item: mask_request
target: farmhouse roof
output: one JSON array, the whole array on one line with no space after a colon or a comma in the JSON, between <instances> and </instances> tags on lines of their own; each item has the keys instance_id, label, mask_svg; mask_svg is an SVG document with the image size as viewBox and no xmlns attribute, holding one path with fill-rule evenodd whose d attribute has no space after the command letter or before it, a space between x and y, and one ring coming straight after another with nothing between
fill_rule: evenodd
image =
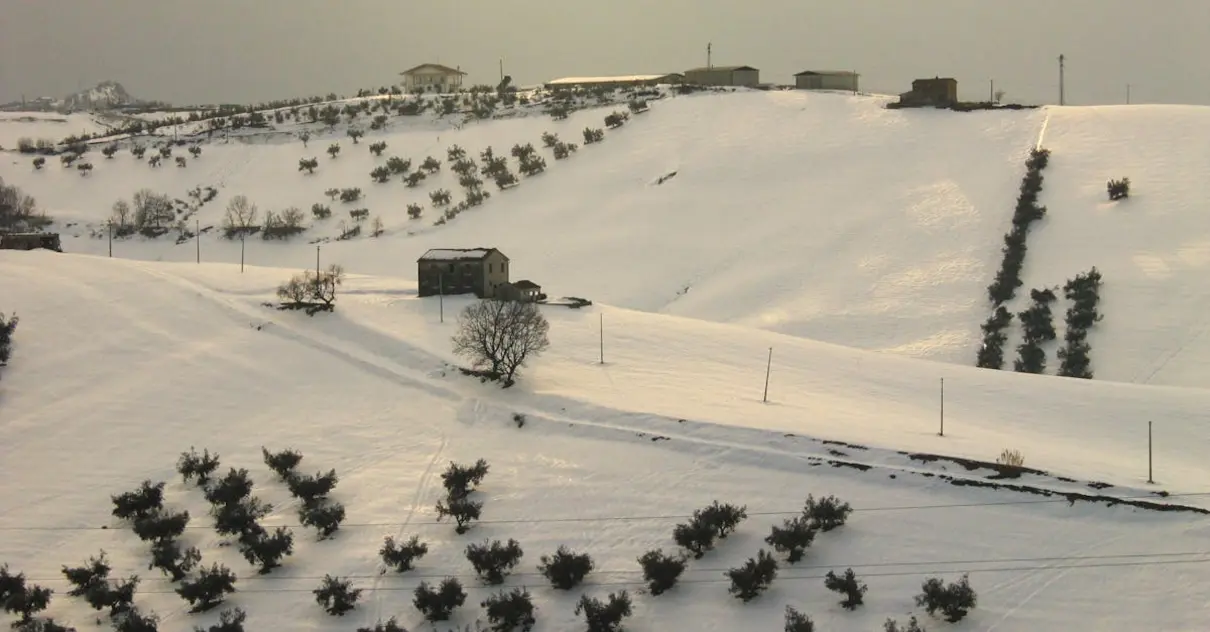
<instances>
[{"instance_id":1,"label":"farmhouse roof","mask_svg":"<svg viewBox=\"0 0 1210 632\"><path fill-rule=\"evenodd\" d=\"M539 285L529 280L520 280L513 283L512 285L518 289L523 290L540 289Z\"/></svg>"},{"instance_id":2,"label":"farmhouse roof","mask_svg":"<svg viewBox=\"0 0 1210 632\"><path fill-rule=\"evenodd\" d=\"M467 75L467 73L444 65L432 63L424 63L404 71L399 74L404 75L408 75L417 74L421 69L431 68L439 71L444 74L453 75Z\"/></svg>"},{"instance_id":3,"label":"farmhouse roof","mask_svg":"<svg viewBox=\"0 0 1210 632\"><path fill-rule=\"evenodd\" d=\"M833 76L852 76L857 74L856 72L847 70L807 70L795 74L794 77L803 76L818 76L822 75Z\"/></svg>"},{"instance_id":4,"label":"farmhouse roof","mask_svg":"<svg viewBox=\"0 0 1210 632\"><path fill-rule=\"evenodd\" d=\"M480 248L450 249L452 248L436 249L430 249L421 256L417 261L476 261L484 259L490 254L494 252L499 253L507 261L508 257L503 255L498 249L494 248L478 247Z\"/></svg>"},{"instance_id":5,"label":"farmhouse roof","mask_svg":"<svg viewBox=\"0 0 1210 632\"><path fill-rule=\"evenodd\" d=\"M732 71L743 70L756 71L759 69L746 65L740 65L736 66L715 66L694 68L686 71L686 73L697 72L720 71Z\"/></svg>"}]
</instances>

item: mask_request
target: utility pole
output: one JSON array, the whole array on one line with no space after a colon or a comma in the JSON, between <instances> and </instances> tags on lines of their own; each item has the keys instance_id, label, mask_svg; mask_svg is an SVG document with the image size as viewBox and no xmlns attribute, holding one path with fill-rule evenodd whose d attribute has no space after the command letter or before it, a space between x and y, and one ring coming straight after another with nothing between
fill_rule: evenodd
<instances>
[{"instance_id":1,"label":"utility pole","mask_svg":"<svg viewBox=\"0 0 1210 632\"><path fill-rule=\"evenodd\" d=\"M200 264L200 220L195 220L195 234L196 252L197 264L201 265Z\"/></svg>"},{"instance_id":2,"label":"utility pole","mask_svg":"<svg viewBox=\"0 0 1210 632\"><path fill-rule=\"evenodd\" d=\"M503 61L502 57L499 61L500 82L503 82L504 78Z\"/></svg>"},{"instance_id":3,"label":"utility pole","mask_svg":"<svg viewBox=\"0 0 1210 632\"><path fill-rule=\"evenodd\" d=\"M245 272L244 271L245 255L245 235L241 230L241 257L240 261L241 267L241 273Z\"/></svg>"},{"instance_id":4,"label":"utility pole","mask_svg":"<svg viewBox=\"0 0 1210 632\"><path fill-rule=\"evenodd\" d=\"M766 377L762 402L767 403L767 398L770 374L771 372L771 361L773 349L771 346L769 350L767 365Z\"/></svg>"},{"instance_id":5,"label":"utility pole","mask_svg":"<svg viewBox=\"0 0 1210 632\"><path fill-rule=\"evenodd\" d=\"M107 221L108 231L108 256L112 259L112 251L113 229L112 220Z\"/></svg>"},{"instance_id":6,"label":"utility pole","mask_svg":"<svg viewBox=\"0 0 1210 632\"><path fill-rule=\"evenodd\" d=\"M944 437L944 378L940 378L940 427L939 436Z\"/></svg>"},{"instance_id":7,"label":"utility pole","mask_svg":"<svg viewBox=\"0 0 1210 632\"><path fill-rule=\"evenodd\" d=\"M1148 421L1148 484L1154 484L1153 475L1152 437L1152 421Z\"/></svg>"},{"instance_id":8,"label":"utility pole","mask_svg":"<svg viewBox=\"0 0 1210 632\"><path fill-rule=\"evenodd\" d=\"M995 96L994 79L991 78L989 88L989 103L995 103Z\"/></svg>"},{"instance_id":9,"label":"utility pole","mask_svg":"<svg viewBox=\"0 0 1210 632\"><path fill-rule=\"evenodd\" d=\"M1065 105L1065 55L1061 54L1058 59L1059 61L1059 80L1060 106Z\"/></svg>"}]
</instances>

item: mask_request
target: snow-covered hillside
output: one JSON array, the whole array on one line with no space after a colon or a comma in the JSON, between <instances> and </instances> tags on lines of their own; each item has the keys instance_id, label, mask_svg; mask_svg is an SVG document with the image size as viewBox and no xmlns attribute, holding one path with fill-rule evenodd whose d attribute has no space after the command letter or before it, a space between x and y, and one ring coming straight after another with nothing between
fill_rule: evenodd
<instances>
[{"instance_id":1,"label":"snow-covered hillside","mask_svg":"<svg viewBox=\"0 0 1210 632\"><path fill-rule=\"evenodd\" d=\"M856 347L971 364L986 306L983 291L999 261L998 246L1027 151L1037 143L1043 112L954 113L885 110L882 98L791 92L688 95L656 102L598 145L583 146L568 160L555 161L539 140L548 131L577 144L585 126L601 127L606 108L577 112L564 122L536 116L449 128L446 123L397 117L387 133L370 132L357 146L344 137L343 125L332 135L313 133L306 149L297 139L268 136L242 143L211 143L185 168L151 168L122 151L110 161L92 154L93 173L85 178L55 164L37 173L20 157L4 167L3 178L32 192L60 221L76 223L64 247L75 252L105 252L104 240L88 240L88 227L106 219L111 204L143 186L181 198L194 186L217 186L220 196L197 213L203 224L217 224L230 197L244 194L267 211L329 203L337 215L312 227L306 237L334 236L340 215L359 207L384 220L386 233L377 243L367 238L327 246L331 257L357 272L411 277L415 258L429 247L496 245L512 258L517 274L537 280L549 293L572 294L636 309L742 324ZM504 155L516 144L533 143L548 161L547 171L493 197L437 228L428 193L443 187L460 199L461 190L448 165L413 190L396 177L381 185L368 174L394 154L418 164L428 155L446 161L446 149L457 144L475 156L487 146ZM296 265L311 258L304 238L289 244L250 244L249 261L272 265ZM114 247L124 258L192 259L193 247L175 247L170 237L157 245L125 242ZM207 260L238 261L238 244L202 243ZM326 189L360 187L364 199L348 204L330 203ZM298 159L315 155L321 164L314 176L298 172ZM421 219L410 220L405 209L412 202L426 207ZM389 145L381 157L372 157L367 146L380 139ZM335 160L323 153L335 141L343 148Z\"/></svg>"},{"instance_id":2,"label":"snow-covered hillside","mask_svg":"<svg viewBox=\"0 0 1210 632\"><path fill-rule=\"evenodd\" d=\"M739 327L597 306L578 310L546 306L553 344L514 388L503 392L453 371L448 340L461 299L444 300L445 323L435 299L417 299L410 281L353 275L338 300L337 312L312 317L262 306L290 270L147 262L43 252L0 252L4 307L21 313L14 358L0 385L0 562L55 591L49 614L82 630L104 629L81 598L69 597L60 570L106 550L117 577L139 574L136 606L159 615L167 632L215 622L218 612L192 616L167 579L146 570L149 547L110 515L110 495L133 489L143 480L167 481L165 505L193 516L183 542L200 548L204 563L222 562L240 576L225 606L246 609L249 629L348 630L393 616L410 629L429 629L410 602L415 584L456 575L467 586L468 600L442 632L483 617L479 602L495 590L478 582L461 551L484 538L517 538L526 555L504 587L528 586L538 608L537 632L584 629L572 610L578 597L628 589L636 602L627 630L780 630L786 604L811 615L821 630L872 630L914 612L929 628L1045 632L1078 629L1195 630L1209 617L1203 597L1210 585L1203 516L969 486L998 484L1198 506L1210 471L1201 455L1209 394L1203 390L1109 384L948 367L946 438L936 436L936 365ZM176 457L191 446L220 453L223 467L249 468L257 496L276 505L265 525L289 525L295 534L295 553L270 574L260 575L214 532L202 494L173 471ZM855 507L846 527L819 535L803 563L783 565L770 590L747 605L729 596L724 571L755 555L770 527L797 512L807 494L836 494ZM750 517L715 550L690 564L679 586L661 596L644 595L635 557L652 548L673 551L672 526L715 499L747 506ZM305 472L335 468L340 480L332 497L347 507L347 522L331 541L315 541L313 530L297 525L296 502L261 462L260 446L300 449ZM479 458L492 465L478 495L485 502L483 520L462 536L434 513L445 465ZM911 602L926 577L956 579L966 571L979 595L978 607L956 626L929 617ZM535 572L539 557L563 545L592 554L598 566L582 588L561 594ZM329 572L365 589L358 608L341 619L325 615L310 593ZM413 572L384 574L376 552L386 536L420 536L431 548ZM1019 448L1034 471L1004 482L986 468L897 452L963 455L989 461L1004 447ZM868 584L865 605L850 614L823 585L824 573L851 568ZM1145 413L1158 423L1156 485L1146 485ZM774 348L769 403L761 403L766 348ZM605 365L599 364L599 322L605 322Z\"/></svg>"},{"instance_id":3,"label":"snow-covered hillside","mask_svg":"<svg viewBox=\"0 0 1210 632\"><path fill-rule=\"evenodd\" d=\"M993 279L1027 152L1040 141L1053 153L1040 200L1050 211L1030 232L1022 294L1008 305L1015 312L1025 309L1029 289L1055 286L1095 265L1105 276L1101 322L1090 335L1092 369L1097 379L1199 387L1206 383L1206 351L1201 351L1207 294L1196 280L1208 226L1197 207L1205 197L1206 155L1194 130L1210 127L1210 111L1197 107L1138 106L959 113L929 110L885 110L886 97L744 91L669 96L565 160L556 160L540 139L546 131L582 145L581 132L621 105L583 110L560 122L542 114L545 104L502 111L504 120L462 122L462 117L388 115L385 127L352 144L346 119L332 128L268 115L269 129L224 130L207 136L206 121L159 129L157 138L202 139L200 157L175 148L188 165L152 168L129 154L127 141L111 160L98 155L100 144L84 157L95 167L86 177L53 161L39 171L16 152L2 155L0 176L30 193L60 222L68 252L107 253L103 226L113 203L145 187L186 201L194 187L216 187L218 197L200 207L181 228L218 226L230 198L243 194L265 211L326 205L334 214L287 243L256 240L246 243L246 260L259 265L306 266L315 256L310 242L323 239L325 257L359 273L413 278L415 258L431 247L497 246L512 258L515 274L539 282L548 294L581 296L632 309L744 325L847 346L966 365L973 365L988 308L984 287ZM456 144L474 158L489 146L499 155L528 142L547 160L547 171L503 192L486 182L492 198L443 224L429 194L446 188L457 205L464 195L446 154ZM196 249L173 233L152 242L137 237L114 244L115 256L151 260L192 260ZM369 174L394 156L411 161L413 172L429 155L443 162L442 169L411 188L397 175L380 185ZM200 245L205 261L239 262L240 245L206 231ZM1114 177L1131 177L1136 191L1129 200L1109 205L1103 183ZM369 211L360 237L332 242L355 208ZM331 200L326 191L360 187L362 198L349 204ZM314 157L320 162L314 176L299 171L299 159ZM1011 367L1020 328L1013 324L1006 352ZM378 108L382 97L341 101L339 107L366 102ZM376 239L368 235L376 218L386 231ZM1058 365L1053 344L1047 347L1051 374ZM368 151L375 141L388 144L380 157ZM408 217L410 203L423 206L421 218ZM333 142L342 146L337 159L324 153ZM376 110L352 124L363 130Z\"/></svg>"}]
</instances>

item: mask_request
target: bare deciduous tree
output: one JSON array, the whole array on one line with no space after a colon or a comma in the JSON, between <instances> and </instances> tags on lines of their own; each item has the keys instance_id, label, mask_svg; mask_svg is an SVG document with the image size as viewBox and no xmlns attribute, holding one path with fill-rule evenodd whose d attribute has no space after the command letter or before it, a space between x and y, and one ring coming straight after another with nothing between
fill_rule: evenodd
<instances>
[{"instance_id":1,"label":"bare deciduous tree","mask_svg":"<svg viewBox=\"0 0 1210 632\"><path fill-rule=\"evenodd\" d=\"M501 380L505 387L511 386L519 369L530 356L536 356L549 347L548 337L549 325L536 304L514 301L504 301L487 299L466 306L459 318L459 331L453 338L455 354L468 357L476 369L481 369L488 378Z\"/></svg>"},{"instance_id":2,"label":"bare deciduous tree","mask_svg":"<svg viewBox=\"0 0 1210 632\"><path fill-rule=\"evenodd\" d=\"M134 194L133 201L134 222L137 229L167 229L176 218L171 199L167 195L155 193L149 189L141 189Z\"/></svg>"},{"instance_id":3,"label":"bare deciduous tree","mask_svg":"<svg viewBox=\"0 0 1210 632\"><path fill-rule=\"evenodd\" d=\"M119 230L125 229L130 223L131 211L130 204L124 200L120 199L113 204L112 211L112 221Z\"/></svg>"},{"instance_id":4,"label":"bare deciduous tree","mask_svg":"<svg viewBox=\"0 0 1210 632\"><path fill-rule=\"evenodd\" d=\"M231 199L228 204L222 226L224 233L229 239L251 231L255 227L258 216L258 207L249 201L245 195L237 195Z\"/></svg>"}]
</instances>

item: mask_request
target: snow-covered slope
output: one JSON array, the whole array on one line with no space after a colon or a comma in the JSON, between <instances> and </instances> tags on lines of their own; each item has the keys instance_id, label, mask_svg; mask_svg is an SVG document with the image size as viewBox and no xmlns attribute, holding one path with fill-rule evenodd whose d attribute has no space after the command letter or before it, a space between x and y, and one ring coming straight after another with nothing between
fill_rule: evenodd
<instances>
[{"instance_id":1,"label":"snow-covered slope","mask_svg":"<svg viewBox=\"0 0 1210 632\"><path fill-rule=\"evenodd\" d=\"M884 99L826 94L740 92L669 98L564 162L544 151L549 170L436 228L428 194L439 187L462 193L447 163L442 173L412 190L397 178L386 184L373 184L368 172L394 154L419 164L427 155L445 160L447 147L457 144L475 154L488 147L505 156L514 144L539 143L544 130L577 143L585 126L599 127L606 108L575 113L567 122L534 116L441 130L443 124L395 118L396 131L369 134L358 146L343 137L343 127L330 138L315 133L308 147L278 138L210 145L186 168L151 168L123 152L110 161L93 155L94 172L85 179L56 165L35 173L23 159L5 167L3 177L29 190L62 221L95 223L105 218L113 201L144 186L180 197L193 186L218 186L221 195L197 214L203 223L218 223L227 200L242 193L267 210L329 202L323 193L330 188L361 187L364 200L332 206L337 215L362 207L385 221L384 244L362 239L330 246L332 255L357 272L410 276L417 256L430 247L497 246L512 258L517 274L534 279L552 293L571 294L637 309L742 324L858 347L964 363L971 363L985 306L982 291L998 264L998 246L1027 150L1036 143L1043 112L970 113L884 110ZM257 244L248 257L261 264L293 264L309 257L306 244ZM189 259L193 249L168 242L157 246L120 244L121 257ZM238 247L203 244L208 260L238 261ZM101 252L105 242L67 239L67 250ZM298 172L298 159L319 156L321 166L314 177ZM334 235L337 218L319 223L308 235ZM382 158L371 156L366 147L380 138L389 144ZM421 220L409 220L405 211L410 202L427 207ZM323 154L332 141L343 145L338 159Z\"/></svg>"},{"instance_id":2,"label":"snow-covered slope","mask_svg":"<svg viewBox=\"0 0 1210 632\"><path fill-rule=\"evenodd\" d=\"M1089 336L1096 378L1116 381L1201 387L1210 386L1210 294L1203 279L1210 268L1210 215L1206 211L1210 193L1210 155L1204 140L1210 132L1210 108L1181 106L1059 108L1052 109L1043 144L1052 151L1041 200L1048 208L1047 218L1031 233L1023 278L1026 289L1055 286L1095 266L1105 277L1101 308L1104 319ZM1106 181L1128 177L1132 184L1130 198L1113 203L1107 199Z\"/></svg>"},{"instance_id":3,"label":"snow-covered slope","mask_svg":"<svg viewBox=\"0 0 1210 632\"><path fill-rule=\"evenodd\" d=\"M1197 207L1205 197L1206 156L1196 131L1210 127L1210 110L1197 107L1136 106L958 113L932 110L885 110L886 98L784 91L671 95L566 160L556 161L539 139L548 130L573 143L615 106L578 111L565 121L553 121L537 104L503 112L504 120L462 123L462 117L389 115L386 131L371 131L356 145L346 136L347 120L332 128L269 117L270 130L218 131L208 143L200 122L158 132L204 143L197 159L176 147L188 165L153 168L122 150L110 160L93 151L84 157L95 167L86 178L54 161L38 172L25 155L0 155L0 176L34 195L60 222L67 251L103 254L109 250L101 225L114 201L144 187L185 200L191 188L213 186L219 192L183 225L218 226L230 198L245 194L264 211L325 204L334 212L288 243L248 240L244 258L256 265L303 267L314 261L314 240L324 240L323 257L358 273L414 278L414 259L430 247L497 246L512 259L514 276L536 281L552 296L575 295L630 309L743 325L851 347L966 365L973 365L988 307L985 289L997 269L1027 151L1041 140L1053 152L1041 198L1050 213L1030 231L1022 295L1008 307L1024 310L1029 289L1057 285L1095 265L1106 276L1101 308L1106 318L1090 332L1092 367L1097 379L1195 387L1207 384L1210 350L1201 350L1208 294L1197 280L1207 225ZM500 155L523 143L533 143L547 160L547 171L503 192L488 183L492 198L441 225L428 194L445 187L459 203L463 194L445 154L455 144L474 155L491 146ZM193 260L197 249L170 234L153 242L138 238L114 243L115 256L148 260ZM368 174L392 156L410 159L414 168L428 155L443 160L442 170L411 189L398 176L376 185ZM200 241L205 261L237 263L241 246L207 231ZM1110 177L1131 177L1133 198L1111 206L1105 201L1104 183ZM353 209L369 209L361 237L331 242ZM352 204L329 200L326 190L359 187L365 196ZM321 164L314 176L299 172L298 159L315 156ZM385 233L377 239L367 236L373 217L383 220ZM1019 327L1014 323L1006 351L1011 367ZM408 204L424 206L422 218L408 219ZM388 144L381 158L367 150L377 140ZM324 154L331 143L342 145L338 159ZM1059 364L1051 345L1048 373ZM375 111L354 123L364 129ZM306 148L296 135L310 132Z\"/></svg>"},{"instance_id":4,"label":"snow-covered slope","mask_svg":"<svg viewBox=\"0 0 1210 632\"><path fill-rule=\"evenodd\" d=\"M190 615L167 581L146 569L147 545L109 515L109 495L132 489L143 479L168 481L166 504L194 516L184 540L240 575L228 605L247 609L249 629L347 630L395 615L410 629L424 629L409 595L418 581L458 575L468 587L468 603L442 631L483 617L477 603L493 591L477 582L461 550L486 538L517 538L526 554L507 586L529 586L539 610L537 632L581 629L572 611L577 597L629 589L637 602L627 630L778 630L786 604L810 614L822 629L877 629L887 617L925 616L910 601L925 577L970 574L980 605L957 629L1044 632L1077 629L1194 630L1207 619L1203 596L1209 587L1203 517L946 484L977 481L1196 504L1199 495L1160 499L1143 489L1205 490L1207 466L1197 453L1208 395L1200 390L1120 386L953 367L947 374L947 437L935 436L933 365L736 327L596 306L579 311L550 306L552 347L513 389L503 392L462 376L445 364L458 299L446 299L444 324L433 299L418 299L407 281L359 276L351 277L334 313L311 317L261 306L288 270L110 260L69 254L0 252L5 307L21 313L14 358L0 386L0 561L56 591L49 613L84 630L103 629L80 599L68 597L58 569L107 550L117 575L140 574L136 605L162 616L161 630L175 632L215 621L217 614ZM172 465L190 445L220 452L224 467L247 467L256 482L255 494L277 507L265 524L293 526L297 547L282 569L261 577L213 532L200 491L181 483ZM819 537L803 563L783 567L770 592L745 605L727 595L723 571L756 554L770 526L796 512L806 494L838 494L856 508L847 526ZM671 528L694 509L716 500L746 504L751 517L705 559L692 561L680 587L658 598L643 594L635 558L652 547L672 551ZM296 521L294 501L261 462L260 447L301 449L304 470L335 468L341 479L333 496L349 510L346 524L333 540L320 542ZM483 487L484 521L462 537L434 519L444 465L483 457L492 465ZM913 461L891 448L991 457L1003 447L1021 448L1029 465L1054 471L1009 481L988 480L989 471L945 461ZM552 591L535 572L537 558L562 544L591 553L598 564L587 585L567 594ZM310 592L326 573L348 577L365 592L357 610L340 620L323 614ZM376 552L384 537L416 534L431 550L413 573L381 575ZM851 567L870 585L863 608L848 614L823 586L822 575ZM1132 458L1128 444L1144 409L1159 418L1157 486L1144 485L1143 442ZM760 403L766 347L775 349L769 403ZM605 365L598 365L600 313L605 315ZM1091 476L1119 484L1096 493L1084 483Z\"/></svg>"}]
</instances>

